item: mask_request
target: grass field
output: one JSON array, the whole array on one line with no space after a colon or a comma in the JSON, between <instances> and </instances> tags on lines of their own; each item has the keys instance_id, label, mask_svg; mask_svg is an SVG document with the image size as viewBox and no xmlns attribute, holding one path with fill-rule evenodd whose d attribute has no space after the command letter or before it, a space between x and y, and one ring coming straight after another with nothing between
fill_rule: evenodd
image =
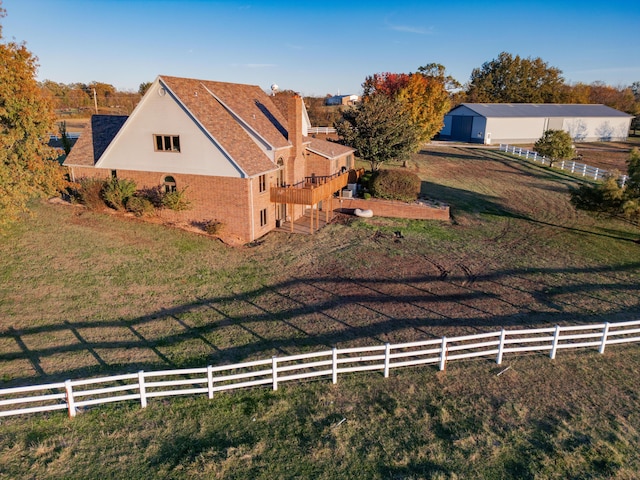
<instances>
[{"instance_id":1,"label":"grass field","mask_svg":"<svg viewBox=\"0 0 640 480\"><path fill-rule=\"evenodd\" d=\"M423 193L451 204L452 223L341 217L315 235L271 234L249 246L233 249L214 239L139 221L55 204L36 204L36 214L8 232L0 245L0 366L2 387L132 371L227 363L326 348L408 341L510 328L640 319L640 231L633 225L576 212L569 203L569 191L577 182L567 175L516 160L493 150L439 146L422 151L409 164L423 179ZM3 419L0 430L0 478L637 478L639 470L640 390L636 381L640 360L638 346L608 348L607 353L561 351L554 362L543 355L505 357L501 368L489 361L451 363L444 374L432 367L394 372L389 380L378 374L344 376L336 386L324 381L284 385L276 392L258 390L219 395L211 401L204 398L152 401L145 411L132 403L92 409L71 421L62 414Z\"/></svg>"}]
</instances>

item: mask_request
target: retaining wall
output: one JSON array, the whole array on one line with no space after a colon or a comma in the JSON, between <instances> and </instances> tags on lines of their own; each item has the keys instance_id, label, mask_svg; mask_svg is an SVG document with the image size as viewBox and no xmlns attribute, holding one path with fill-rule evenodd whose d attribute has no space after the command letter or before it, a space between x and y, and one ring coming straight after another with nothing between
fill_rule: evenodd
<instances>
[{"instance_id":1,"label":"retaining wall","mask_svg":"<svg viewBox=\"0 0 640 480\"><path fill-rule=\"evenodd\" d=\"M353 199L341 197L340 202L340 206L335 210L342 213L352 213L357 208L364 210L372 210L374 216L428 220L437 220L450 221L450 216L449 206L433 206L423 203L408 203L390 200L372 199L367 200L358 198Z\"/></svg>"}]
</instances>

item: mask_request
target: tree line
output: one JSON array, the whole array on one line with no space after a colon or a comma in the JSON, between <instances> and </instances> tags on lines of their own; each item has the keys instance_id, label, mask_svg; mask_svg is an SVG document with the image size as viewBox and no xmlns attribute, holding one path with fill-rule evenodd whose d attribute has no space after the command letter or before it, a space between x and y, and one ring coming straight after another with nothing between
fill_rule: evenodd
<instances>
[{"instance_id":1,"label":"tree line","mask_svg":"<svg viewBox=\"0 0 640 480\"><path fill-rule=\"evenodd\" d=\"M119 90L111 84L95 81L88 83L74 83L66 84L47 80L38 83L42 96L50 102L55 112L60 116L88 116L95 112L97 107L99 113L127 115L131 113L148 87L142 90L147 83L141 84L138 92L125 91Z\"/></svg>"},{"instance_id":2,"label":"tree line","mask_svg":"<svg viewBox=\"0 0 640 480\"><path fill-rule=\"evenodd\" d=\"M448 105L453 108L463 102L478 103L544 103L603 104L635 116L640 115L640 80L626 86L613 86L597 81L590 83L567 83L562 76L562 71L539 58L526 58L502 51L497 57L472 70L469 81L463 85L451 76L445 74L445 66L433 63L420 68L415 73L376 73L364 79L362 86L365 98L374 93L383 93L390 97L403 90L402 95L417 95L416 89L421 90L424 95L436 95L434 88L425 84L442 75L439 81L444 90L437 90L438 95L446 94L449 98ZM66 84L44 79L39 85L43 95L51 101L54 110L61 112L72 110L86 111L88 116L95 108L95 103L107 113L129 114L152 83L143 81L136 92L118 90L113 85L96 81L89 83L74 83ZM317 122L330 124L340 116L337 108L324 108L325 97L312 97L305 100L310 117ZM434 104L439 103L439 99L433 98ZM431 116L425 122L434 121ZM419 114L414 108L414 115Z\"/></svg>"}]
</instances>

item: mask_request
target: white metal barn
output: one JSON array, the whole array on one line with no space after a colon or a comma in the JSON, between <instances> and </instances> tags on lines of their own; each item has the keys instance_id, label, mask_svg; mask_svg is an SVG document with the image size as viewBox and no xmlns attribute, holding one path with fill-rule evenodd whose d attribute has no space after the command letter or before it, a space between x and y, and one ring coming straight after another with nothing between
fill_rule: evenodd
<instances>
[{"instance_id":1,"label":"white metal barn","mask_svg":"<svg viewBox=\"0 0 640 480\"><path fill-rule=\"evenodd\" d=\"M576 142L625 140L628 136L632 116L601 104L549 104L463 103L450 111L444 118L444 126L440 133L440 138L466 142L489 144L505 143L512 144L532 143L539 139L546 130L566 130Z\"/></svg>"}]
</instances>

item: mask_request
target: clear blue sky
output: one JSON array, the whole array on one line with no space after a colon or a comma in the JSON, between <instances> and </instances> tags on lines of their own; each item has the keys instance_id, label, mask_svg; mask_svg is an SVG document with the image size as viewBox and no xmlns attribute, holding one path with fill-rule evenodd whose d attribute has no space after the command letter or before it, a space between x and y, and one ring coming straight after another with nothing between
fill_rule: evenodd
<instances>
[{"instance_id":1,"label":"clear blue sky","mask_svg":"<svg viewBox=\"0 0 640 480\"><path fill-rule=\"evenodd\" d=\"M39 58L38 79L66 83L98 81L114 85L117 89L137 91L140 83L153 80L160 74L260 85L267 91L272 82L306 96L360 93L364 77L379 72L413 73L421 65L440 62L461 83L467 82L473 69L495 58L503 51L524 57L537 57L562 70L565 81L591 83L598 80L614 86L626 86L640 80L640 5L633 1L491 1L370 1L305 0L270 2L243 0L238 2L191 0L1 0L8 16L1 20L5 40L25 41L30 51Z\"/></svg>"}]
</instances>

